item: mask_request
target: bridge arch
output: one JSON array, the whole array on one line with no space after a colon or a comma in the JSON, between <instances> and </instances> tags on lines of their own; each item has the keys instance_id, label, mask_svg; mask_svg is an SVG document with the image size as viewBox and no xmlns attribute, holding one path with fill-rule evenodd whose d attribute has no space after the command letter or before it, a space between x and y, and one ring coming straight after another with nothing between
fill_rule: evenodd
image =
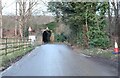
<instances>
[{"instance_id":1,"label":"bridge arch","mask_svg":"<svg viewBox=\"0 0 120 78\"><path fill-rule=\"evenodd\" d=\"M53 33L49 30L45 30L44 32L43 30L42 37L42 41L45 43L50 43L51 41L50 42L51 33Z\"/></svg>"}]
</instances>

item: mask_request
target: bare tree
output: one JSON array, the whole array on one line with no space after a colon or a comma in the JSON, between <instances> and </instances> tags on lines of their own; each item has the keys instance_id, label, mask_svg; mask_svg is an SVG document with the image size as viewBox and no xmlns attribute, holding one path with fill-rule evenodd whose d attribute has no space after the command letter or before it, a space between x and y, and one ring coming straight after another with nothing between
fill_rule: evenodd
<instances>
[{"instance_id":1,"label":"bare tree","mask_svg":"<svg viewBox=\"0 0 120 78\"><path fill-rule=\"evenodd\" d=\"M117 1L117 6L118 10L117 8L118 11L117 22L116 21L117 25L117 29L118 39L119 48L120 46L120 0L118 3Z\"/></svg>"},{"instance_id":2,"label":"bare tree","mask_svg":"<svg viewBox=\"0 0 120 78\"><path fill-rule=\"evenodd\" d=\"M112 21L111 9L110 2L108 2L109 5L108 10L108 14L109 26L109 27L108 31L109 30L108 32L110 33L108 34L110 39L111 39L112 35L111 33Z\"/></svg>"},{"instance_id":3,"label":"bare tree","mask_svg":"<svg viewBox=\"0 0 120 78\"><path fill-rule=\"evenodd\" d=\"M2 0L0 0L0 38L3 38L3 33L2 20Z\"/></svg>"},{"instance_id":4,"label":"bare tree","mask_svg":"<svg viewBox=\"0 0 120 78\"><path fill-rule=\"evenodd\" d=\"M119 1L117 0L115 3L115 0L113 0L111 3L113 7L114 11L114 16L115 28L115 40L117 40L119 45L120 45L120 32L119 19Z\"/></svg>"},{"instance_id":5,"label":"bare tree","mask_svg":"<svg viewBox=\"0 0 120 78\"><path fill-rule=\"evenodd\" d=\"M18 0L16 0L16 15L15 20L16 18L15 27L15 36L17 36L17 32L18 28L17 30L18 24L18 14L17 9L18 11L17 7L18 9Z\"/></svg>"},{"instance_id":6,"label":"bare tree","mask_svg":"<svg viewBox=\"0 0 120 78\"><path fill-rule=\"evenodd\" d=\"M39 1L33 0L20 0L18 1L19 7L19 26L20 36L23 37L23 30L26 25L32 14L32 9L33 9L36 4L37 6L37 2ZM27 6L28 5L30 6Z\"/></svg>"},{"instance_id":7,"label":"bare tree","mask_svg":"<svg viewBox=\"0 0 120 78\"><path fill-rule=\"evenodd\" d=\"M115 2L115 0L112 0L114 1L110 3L113 5L114 10L115 20L114 19L115 23L115 36L117 36L117 30L118 24L118 20L119 14L118 16L119 12L118 7L118 2Z\"/></svg>"}]
</instances>

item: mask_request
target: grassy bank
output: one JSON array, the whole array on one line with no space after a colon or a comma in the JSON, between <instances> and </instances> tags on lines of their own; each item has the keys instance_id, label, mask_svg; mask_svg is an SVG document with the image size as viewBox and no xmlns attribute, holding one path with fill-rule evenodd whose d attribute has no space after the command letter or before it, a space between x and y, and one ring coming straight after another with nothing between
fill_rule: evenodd
<instances>
[{"instance_id":1,"label":"grassy bank","mask_svg":"<svg viewBox=\"0 0 120 78\"><path fill-rule=\"evenodd\" d=\"M81 50L81 53L91 56L95 57L99 57L111 60L116 62L118 57L118 55L112 53L113 51L113 49L108 49L104 50L99 48L90 48L92 49L87 49Z\"/></svg>"},{"instance_id":2,"label":"grassy bank","mask_svg":"<svg viewBox=\"0 0 120 78\"><path fill-rule=\"evenodd\" d=\"M34 48L30 46L31 47L28 47L24 49L24 48L18 51L13 52L6 55L1 56L2 61L1 62L0 66L3 71L5 69L13 63L17 61L23 56L29 52Z\"/></svg>"}]
</instances>

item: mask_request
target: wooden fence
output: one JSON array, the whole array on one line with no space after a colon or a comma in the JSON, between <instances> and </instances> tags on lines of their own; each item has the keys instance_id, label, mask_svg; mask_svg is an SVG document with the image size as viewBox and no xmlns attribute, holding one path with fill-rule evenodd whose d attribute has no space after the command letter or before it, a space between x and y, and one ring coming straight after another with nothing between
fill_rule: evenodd
<instances>
[{"instance_id":1,"label":"wooden fence","mask_svg":"<svg viewBox=\"0 0 120 78\"><path fill-rule=\"evenodd\" d=\"M23 49L26 50L30 45L31 47L31 40L27 39L23 39L13 38L3 38L1 39L0 40L0 56L5 55L18 51L22 49L23 51Z\"/></svg>"}]
</instances>

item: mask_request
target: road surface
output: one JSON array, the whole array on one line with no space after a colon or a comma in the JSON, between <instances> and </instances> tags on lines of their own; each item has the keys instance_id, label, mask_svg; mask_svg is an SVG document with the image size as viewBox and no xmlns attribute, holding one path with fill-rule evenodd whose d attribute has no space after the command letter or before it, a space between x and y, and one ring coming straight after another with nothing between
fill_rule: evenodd
<instances>
[{"instance_id":1,"label":"road surface","mask_svg":"<svg viewBox=\"0 0 120 78\"><path fill-rule=\"evenodd\" d=\"M25 56L20 60L14 64L4 71L2 72L2 76L117 76L117 69L106 64L102 64L98 62L96 62L88 58L92 58L87 56L86 56L82 54L78 54L75 52L74 52L69 48L65 45L53 44L48 44L44 45L37 47L30 53Z\"/></svg>"}]
</instances>

